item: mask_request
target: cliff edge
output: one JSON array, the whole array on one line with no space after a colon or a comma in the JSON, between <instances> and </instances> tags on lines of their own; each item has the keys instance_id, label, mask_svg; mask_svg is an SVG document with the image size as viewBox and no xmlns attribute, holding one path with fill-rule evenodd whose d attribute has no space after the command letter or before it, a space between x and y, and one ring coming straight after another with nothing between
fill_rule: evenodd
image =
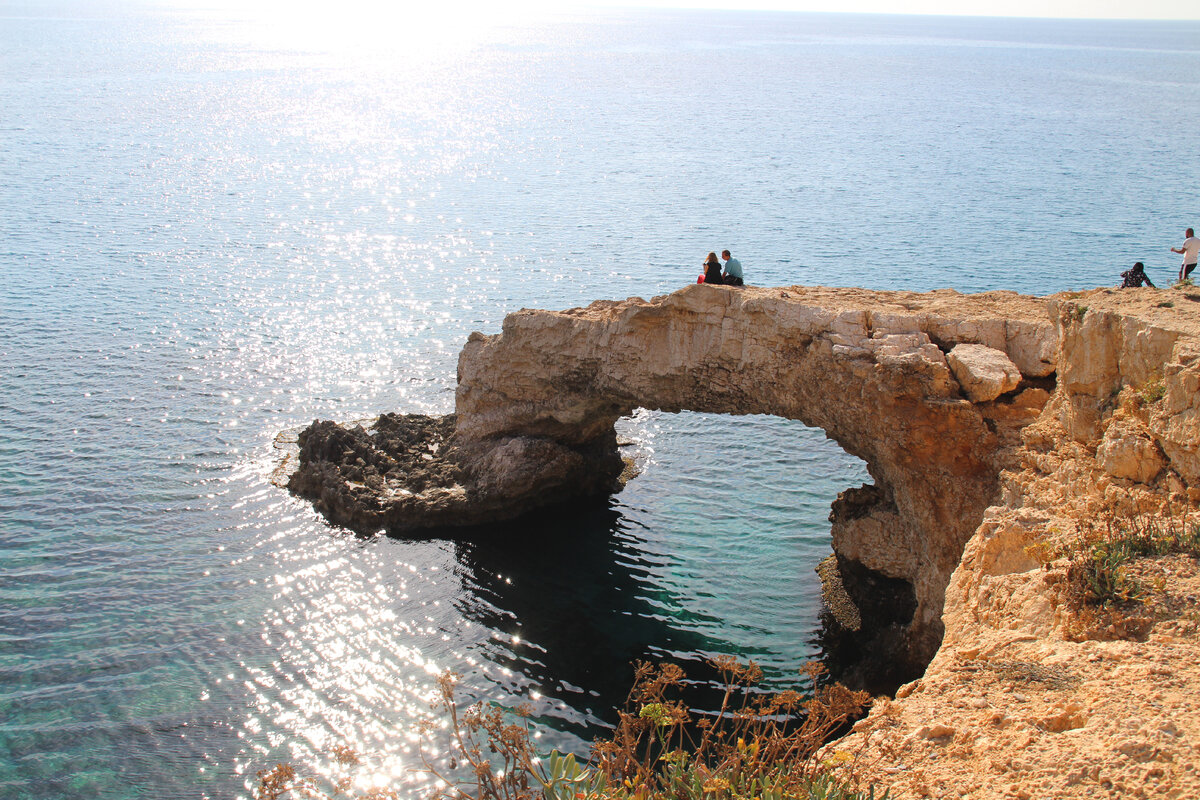
<instances>
[{"instance_id":1,"label":"cliff edge","mask_svg":"<svg viewBox=\"0 0 1200 800\"><path fill-rule=\"evenodd\" d=\"M1052 297L1048 306L1058 334L1057 387L1040 415L1023 429L1010 466L1000 472L1000 494L968 541L945 593L943 642L922 678L900 687L895 700L882 699L851 733L828 749L855 757L861 775L888 787L897 798L1200 798L1200 573L1195 555L1200 425L1200 292L1189 289L1098 291ZM1165 533L1191 541L1190 553L1145 553L1113 568L1114 544ZM1097 574L1141 587L1080 587L1086 575ZM1113 592L1108 603L1088 602L1088 589Z\"/></svg>"},{"instance_id":2,"label":"cliff edge","mask_svg":"<svg viewBox=\"0 0 1200 800\"><path fill-rule=\"evenodd\" d=\"M1200 735L1200 711L1185 687L1196 658L1194 557L1166 557L1150 581L1169 602L1134 626L1087 610L1071 599L1073 551L1103 520L1156 517L1187 519L1200 499L1200 291L1102 290L1037 298L1002 291L972 295L815 288L733 288L697 285L648 301L597 302L583 309L510 313L499 335L472 334L460 356L455 417L438 420L386 416L370 431L317 423L300 436L301 465L289 484L335 521L364 531L469 524L520 514L538 505L616 490L622 472L613 425L636 408L781 415L818 428L866 463L873 484L844 491L832 506L832 555L819 570L838 632L874 664L880 686L901 686L895 701L882 701L836 749L864 756L852 762L903 797L1133 796L1159 786L1171 796L1198 796L1192 742ZM1017 703L1039 703L1026 715Z\"/></svg>"}]
</instances>

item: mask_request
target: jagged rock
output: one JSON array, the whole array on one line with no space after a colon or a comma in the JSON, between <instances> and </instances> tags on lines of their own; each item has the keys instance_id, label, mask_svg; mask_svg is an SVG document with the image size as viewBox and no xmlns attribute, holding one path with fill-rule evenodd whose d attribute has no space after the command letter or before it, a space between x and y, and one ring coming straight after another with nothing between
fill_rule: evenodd
<instances>
[{"instance_id":1,"label":"jagged rock","mask_svg":"<svg viewBox=\"0 0 1200 800\"><path fill-rule=\"evenodd\" d=\"M624 464L616 453L615 440L596 443L592 448L567 446L551 440L525 436L507 436L461 441L453 434L457 417L384 414L367 431L360 426L346 428L328 421L316 421L299 435L299 465L287 484L290 491L313 500L314 506L333 522L366 534L385 530L395 533L442 527L460 527L511 518L548 503L607 494L617 490Z\"/></svg>"},{"instance_id":2,"label":"jagged rock","mask_svg":"<svg viewBox=\"0 0 1200 800\"><path fill-rule=\"evenodd\" d=\"M822 582L822 593L826 607L840 625L847 630L857 632L862 628L862 617L860 611L846 590L836 555L830 555L821 561L816 570Z\"/></svg>"},{"instance_id":3,"label":"jagged rock","mask_svg":"<svg viewBox=\"0 0 1200 800\"><path fill-rule=\"evenodd\" d=\"M844 558L854 561L884 576L906 578L916 573L920 554L916 547L897 546L894 533L903 525L893 500L876 485L865 485L855 489L848 489L840 493L832 505L829 517L834 550Z\"/></svg>"},{"instance_id":4,"label":"jagged rock","mask_svg":"<svg viewBox=\"0 0 1200 800\"><path fill-rule=\"evenodd\" d=\"M1165 460L1151 433L1144 426L1129 418L1116 418L1108 426L1096 452L1096 460L1106 472L1115 477L1136 481L1145 484L1151 483L1165 468Z\"/></svg>"},{"instance_id":5,"label":"jagged rock","mask_svg":"<svg viewBox=\"0 0 1200 800\"><path fill-rule=\"evenodd\" d=\"M946 739L954 736L956 732L954 728L936 722L935 724L923 726L914 732L914 736L925 739L935 740L940 739Z\"/></svg>"},{"instance_id":6,"label":"jagged rock","mask_svg":"<svg viewBox=\"0 0 1200 800\"><path fill-rule=\"evenodd\" d=\"M988 402L1016 388L1020 383L1022 377L1020 371L1004 352L991 347L977 344L957 344L947 355L947 360L953 373L969 399L975 403Z\"/></svg>"},{"instance_id":7,"label":"jagged rock","mask_svg":"<svg viewBox=\"0 0 1200 800\"><path fill-rule=\"evenodd\" d=\"M1193 687L1200 681L1200 640L1187 618L1165 633L1154 616L1135 617L1100 632L1074 630L1064 599L1066 568L1054 560L1081 530L1118 517L1164 510L1195 515L1200 495L1200 304L1200 296L1105 291L1033 299L1010 293L914 293L815 288L741 289L700 285L649 301L634 298L565 311L524 311L509 315L499 336L472 335L460 356L455 428L436 455L443 472L413 479L399 456L365 446L379 432L326 430L305 439L313 480L329 489L317 505L401 531L439 519L438 509L461 511L458 521L498 519L571 494L606 492L618 467L613 422L636 408L774 414L821 427L847 451L865 460L875 485L843 493L833 512L833 556L821 569L844 603L840 610L861 649L893 662L896 683L921 675L921 689L895 703L879 703L844 745L885 770L897 796L919 795L927 785L958 786L963 775L972 776L972 797L1012 797L1036 788L1042 796L1085 797L1106 776L1116 793L1145 784L1147 766L1124 754L1114 763L1112 742L1154 740L1164 755L1156 767L1179 797L1200 793L1194 734L1200 727ZM945 354L964 344L1000 350L1025 376L1024 389L975 403L965 398ZM1167 714L1184 736L1125 730L1124 721ZM934 720L958 735L895 741L890 731L919 729ZM413 503L390 501L372 476L383 477L383 489L412 480ZM1193 609L1200 585L1193 559L1183 559L1192 573L1178 607ZM1141 399L1135 422L1122 420L1121 398L1134 389ZM1151 659L1176 671L1169 678L1144 668Z\"/></svg>"},{"instance_id":8,"label":"jagged rock","mask_svg":"<svg viewBox=\"0 0 1200 800\"><path fill-rule=\"evenodd\" d=\"M1194 686L1200 679L1200 638L1193 621L1200 571L1193 557L1144 559L1139 568L1149 570L1146 607L1120 610L1090 622L1091 609L1073 609L1067 599L1068 565L1083 536L1108 537L1127 524L1151 525L1148 515L1166 514L1178 530L1192 530L1200 512L1200 303L1200 294L1187 290L1133 295L1102 290L1049 298L1058 333L1057 383L1039 415L1013 438L1010 466L1000 472L1000 501L986 510L945 590L943 642L921 678L922 691L876 709L834 746L877 764L867 775L899 797L923 797L930 786L969 788L973 798L1133 796L1200 797L1199 752L1189 737L1166 735L1159 720L1170 718L1173 730L1200 732ZM932 719L958 731L996 731L985 746L947 747L914 736L895 743L895 730L918 730ZM1003 396L991 406L1017 404Z\"/></svg>"}]
</instances>

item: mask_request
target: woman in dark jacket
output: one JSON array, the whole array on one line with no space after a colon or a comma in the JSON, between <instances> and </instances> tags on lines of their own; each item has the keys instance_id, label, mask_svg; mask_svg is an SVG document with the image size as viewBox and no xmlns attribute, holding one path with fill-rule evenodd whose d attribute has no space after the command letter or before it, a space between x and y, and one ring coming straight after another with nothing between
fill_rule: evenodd
<instances>
[{"instance_id":1,"label":"woman in dark jacket","mask_svg":"<svg viewBox=\"0 0 1200 800\"><path fill-rule=\"evenodd\" d=\"M1142 262L1136 262L1132 268L1121 273L1123 281L1118 288L1136 288L1140 287L1144 284L1152 288L1156 288L1144 271L1144 266Z\"/></svg>"},{"instance_id":2,"label":"woman in dark jacket","mask_svg":"<svg viewBox=\"0 0 1200 800\"><path fill-rule=\"evenodd\" d=\"M704 276L704 283L708 284L723 285L722 272L722 266L715 252L710 252L704 264L705 271Z\"/></svg>"}]
</instances>

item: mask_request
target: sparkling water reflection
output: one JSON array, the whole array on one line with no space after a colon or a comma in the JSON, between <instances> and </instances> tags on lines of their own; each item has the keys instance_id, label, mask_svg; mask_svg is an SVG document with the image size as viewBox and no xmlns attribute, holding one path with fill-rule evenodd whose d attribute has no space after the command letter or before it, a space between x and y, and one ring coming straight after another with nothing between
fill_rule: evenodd
<instances>
[{"instance_id":1,"label":"sparkling water reflection","mask_svg":"<svg viewBox=\"0 0 1200 800\"><path fill-rule=\"evenodd\" d=\"M248 794L256 770L286 759L319 776L418 788L417 720L443 668L462 672L464 696L510 705L532 699L540 743L578 750L610 721L635 657L696 659L717 651L758 659L778 686L810 655L818 598L812 567L828 550L827 508L836 491L865 480L864 468L815 431L781 420L639 413L622 425L644 470L612 503L480 532L467 541L359 539L329 527L305 504L270 486L275 435L318 418L361 419L386 410L441 413L452 410L456 354L472 330L497 331L507 311L665 293L694 279L704 252L731 246L755 283L1049 291L1110 283L1134 259L1159 278L1184 224L1178 203L1195 189L1180 162L1199 149L1200 79L1197 25L646 12L479 25L437 47L417 29L315 25L164 8L0 0L0 14L0 556L0 797L222 798ZM359 765L339 761L341 744L363 755Z\"/></svg>"},{"instance_id":2,"label":"sparkling water reflection","mask_svg":"<svg viewBox=\"0 0 1200 800\"><path fill-rule=\"evenodd\" d=\"M258 545L264 584L271 589L254 649L273 656L268 663L239 663L239 671L215 679L229 693L240 684L253 700L237 733L247 744L236 761L247 773L283 757L329 776L392 776L391 785L425 786L414 722L427 714L439 672L451 668L461 674L463 702L481 698L511 708L528 702L541 744L586 753L589 739L614 722L637 659L670 659L689 665L701 680L711 679L704 657L730 652L763 662L772 685L792 684L796 666L811 654L816 588L808 573L823 551L821 518L830 498L795 486L794 470L839 471L848 483L865 476L818 432L781 420L749 416L732 424L722 417L694 414L676 418L641 412L621 426L638 444L637 458L644 471L616 501L567 512L555 510L503 525L474 529L463 540L358 539L341 534L312 540L277 531ZM770 501L741 500L736 514L706 510L703 497L676 494L686 479L711 484L727 469L749 470L748 456L759 462L752 471ZM343 744L366 757L351 770L334 756ZM700 459L685 443L690 436L706 441L707 455ZM262 494L267 519L278 519L269 491ZM747 440L767 444L752 454L740 445ZM759 537L777 537L765 547Z\"/></svg>"}]
</instances>

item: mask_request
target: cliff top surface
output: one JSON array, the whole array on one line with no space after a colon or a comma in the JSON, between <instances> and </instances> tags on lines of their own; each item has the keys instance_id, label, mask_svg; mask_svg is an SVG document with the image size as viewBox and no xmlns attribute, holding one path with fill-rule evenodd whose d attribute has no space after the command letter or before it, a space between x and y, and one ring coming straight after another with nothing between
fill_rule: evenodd
<instances>
[{"instance_id":1,"label":"cliff top surface","mask_svg":"<svg viewBox=\"0 0 1200 800\"><path fill-rule=\"evenodd\" d=\"M1098 289L1036 297L1001 291L972 294L818 287L734 288L692 284L660 298L603 301L568 311L525 310L507 316L500 336L472 334L459 357L456 428L446 447L421 439L404 453L413 460L447 459L446 481L417 485L399 456L376 450L376 436L325 425L330 437L300 436L316 506L333 519L393 530L509 518L553 499L609 492L621 467L613 424L634 408L772 414L813 424L867 463L875 485L835 503L831 539L846 597L870 611L859 622L882 618L872 581L855 581L853 570L897 582L908 603L894 621L852 628L862 653L879 651L905 675L924 674L877 708L834 748L850 755L897 798L1200 797L1200 707L1194 688L1200 681L1200 566L1193 550L1130 564L1140 574L1145 598L1113 609L1077 597L1082 560L1113 524L1165 516L1194 525L1200 514L1200 289Z\"/></svg>"},{"instance_id":2,"label":"cliff top surface","mask_svg":"<svg viewBox=\"0 0 1200 800\"><path fill-rule=\"evenodd\" d=\"M1200 287L1183 286L1163 289L1140 288L1136 289L1095 289L1084 292L1067 292L1051 295L1047 299L1073 302L1079 306L1100 311L1118 313L1144 320L1156 326L1181 333L1191 337L1200 336Z\"/></svg>"},{"instance_id":3,"label":"cliff top surface","mask_svg":"<svg viewBox=\"0 0 1200 800\"><path fill-rule=\"evenodd\" d=\"M783 287L722 287L716 291L729 293L730 301L779 300L837 310L905 314L921 313L945 317L981 316L1045 320L1053 303L1071 302L1085 308L1134 316L1157 326L1187 335L1200 337L1200 287L1184 286L1154 289L1149 288L1127 289L1102 288L1037 296L1002 290L965 294L949 288L927 292L795 285ZM691 284L669 295L659 296L647 301L637 296L623 300L598 300L585 307L562 310L522 309L522 312L559 314L587 318L606 316L621 307L667 303L685 303L709 297L715 288Z\"/></svg>"}]
</instances>

